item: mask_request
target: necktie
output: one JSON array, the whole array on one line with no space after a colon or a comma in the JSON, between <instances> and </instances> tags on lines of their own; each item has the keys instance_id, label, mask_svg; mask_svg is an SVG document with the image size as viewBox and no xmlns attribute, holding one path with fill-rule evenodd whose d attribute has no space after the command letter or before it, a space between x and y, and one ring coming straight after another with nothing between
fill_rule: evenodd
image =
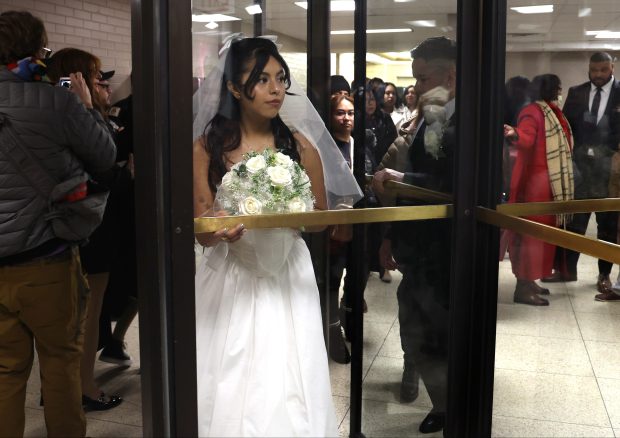
<instances>
[{"instance_id":1,"label":"necktie","mask_svg":"<svg viewBox=\"0 0 620 438\"><path fill-rule=\"evenodd\" d=\"M599 87L597 87L596 93L593 99L591 110L590 112L594 118L594 120L598 121L598 114L601 98L601 93L602 89Z\"/></svg>"}]
</instances>

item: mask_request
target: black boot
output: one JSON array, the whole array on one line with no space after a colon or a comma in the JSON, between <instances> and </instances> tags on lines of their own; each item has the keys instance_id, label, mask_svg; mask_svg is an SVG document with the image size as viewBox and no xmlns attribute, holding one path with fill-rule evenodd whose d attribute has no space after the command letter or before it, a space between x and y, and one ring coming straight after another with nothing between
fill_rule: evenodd
<instances>
[{"instance_id":1,"label":"black boot","mask_svg":"<svg viewBox=\"0 0 620 438\"><path fill-rule=\"evenodd\" d=\"M344 302L344 299L341 299L340 302L339 313L340 323L343 329L345 338L347 341L351 342L352 328L352 313L351 309L347 308Z\"/></svg>"},{"instance_id":2,"label":"black boot","mask_svg":"<svg viewBox=\"0 0 620 438\"><path fill-rule=\"evenodd\" d=\"M400 399L402 403L409 403L414 401L417 399L419 392L419 374L416 370L414 364L412 363L405 362L400 391Z\"/></svg>"},{"instance_id":3,"label":"black boot","mask_svg":"<svg viewBox=\"0 0 620 438\"><path fill-rule=\"evenodd\" d=\"M341 329L340 322L329 325L329 345L328 352L331 359L338 363L347 364L351 362L351 358L350 353L345 343Z\"/></svg>"}]
</instances>

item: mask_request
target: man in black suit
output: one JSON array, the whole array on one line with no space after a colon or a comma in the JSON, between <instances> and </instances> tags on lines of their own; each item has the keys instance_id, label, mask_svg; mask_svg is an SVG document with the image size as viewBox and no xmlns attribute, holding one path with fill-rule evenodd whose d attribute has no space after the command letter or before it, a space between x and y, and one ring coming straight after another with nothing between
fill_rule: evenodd
<instances>
[{"instance_id":1,"label":"man in black suit","mask_svg":"<svg viewBox=\"0 0 620 438\"><path fill-rule=\"evenodd\" d=\"M411 402L417 397L419 375L423 380L434 407L419 426L420 433L428 433L441 430L444 425L447 400L447 375L449 303L449 277L451 258L451 221L447 219L393 223L381 246L380 257L382 265L389 269L399 269L404 275L397 292L401 341L401 345L404 352L404 369L401 387L401 402ZM373 186L377 192L383 192L383 181L395 180L446 193L452 193L453 160L456 143L455 130L456 43L444 37L428 38L411 51L413 75L416 79L416 93L420 96L422 116L408 152L408 169L403 173L388 168L374 174ZM430 203L420 200L397 200L398 205L424 205ZM433 113L424 103L430 99L434 101L443 100L443 107L435 105Z\"/></svg>"},{"instance_id":2,"label":"man in black suit","mask_svg":"<svg viewBox=\"0 0 620 438\"><path fill-rule=\"evenodd\" d=\"M591 56L589 64L589 81L570 88L563 111L571 126L574 137L573 155L575 178L575 199L603 198L607 197L612 155L617 151L620 140L620 83L613 77L614 67L612 56L605 52L597 52ZM547 282L562 281L575 281L577 277L577 265L579 253L558 248L553 276L542 279ZM597 228L597 239L616 243L618 217L618 212L596 212ZM594 297L599 301L618 301L620 297L612 291L609 277L613 263L599 259L598 263L599 271L597 286L599 294ZM567 229L576 233L585 234L591 213L576 213Z\"/></svg>"}]
</instances>

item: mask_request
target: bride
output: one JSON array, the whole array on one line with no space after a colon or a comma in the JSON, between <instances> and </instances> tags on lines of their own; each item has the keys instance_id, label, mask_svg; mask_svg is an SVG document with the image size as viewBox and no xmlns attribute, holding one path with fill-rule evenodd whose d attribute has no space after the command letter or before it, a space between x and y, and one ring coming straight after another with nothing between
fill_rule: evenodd
<instances>
[{"instance_id":1,"label":"bride","mask_svg":"<svg viewBox=\"0 0 620 438\"><path fill-rule=\"evenodd\" d=\"M233 228L195 236L200 245L196 274L196 298L199 436L338 436L338 428L331 393L327 358L323 335L318 291L309 252L297 229L246 230L239 224ZM263 152L267 147L282 152L301 164L309 176L317 209L333 208L344 199L359 200L360 192L335 146L326 141L330 136L302 92L292 93L289 68L272 41L266 38L242 38L234 35L221 51L220 61L200 92L199 110L194 125L194 211L196 217L208 214L218 214L216 196L223 175L249 151Z\"/></svg>"}]
</instances>

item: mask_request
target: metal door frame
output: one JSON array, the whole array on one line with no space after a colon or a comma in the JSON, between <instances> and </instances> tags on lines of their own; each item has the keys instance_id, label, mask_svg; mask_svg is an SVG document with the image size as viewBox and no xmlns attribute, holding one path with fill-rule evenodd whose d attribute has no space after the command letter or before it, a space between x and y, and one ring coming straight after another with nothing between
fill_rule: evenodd
<instances>
[{"instance_id":1,"label":"metal door frame","mask_svg":"<svg viewBox=\"0 0 620 438\"><path fill-rule=\"evenodd\" d=\"M135 115L137 236L138 240L140 333L142 376L143 435L197 436L193 231L192 216L191 96L191 0L132 0L132 42L135 110ZM505 0L460 0L458 4L459 81L457 106L460 115L458 134L460 139L455 182L459 190L455 193L451 325L449 368L449 402L446 432L447 436L490 436L491 429L497 286L497 229L476 221L474 212L477 205L494 208L499 185L497 153L487 150L501 135L490 128L501 114L499 89L503 82L505 23ZM367 0L357 0L355 49L365 46ZM353 388L351 436L361 434L361 379L355 379L359 387ZM317 2L318 7L328 8L328 2ZM354 348L353 357L361 356ZM361 315L355 324L362 325ZM356 78L362 76L356 67Z\"/></svg>"}]
</instances>

